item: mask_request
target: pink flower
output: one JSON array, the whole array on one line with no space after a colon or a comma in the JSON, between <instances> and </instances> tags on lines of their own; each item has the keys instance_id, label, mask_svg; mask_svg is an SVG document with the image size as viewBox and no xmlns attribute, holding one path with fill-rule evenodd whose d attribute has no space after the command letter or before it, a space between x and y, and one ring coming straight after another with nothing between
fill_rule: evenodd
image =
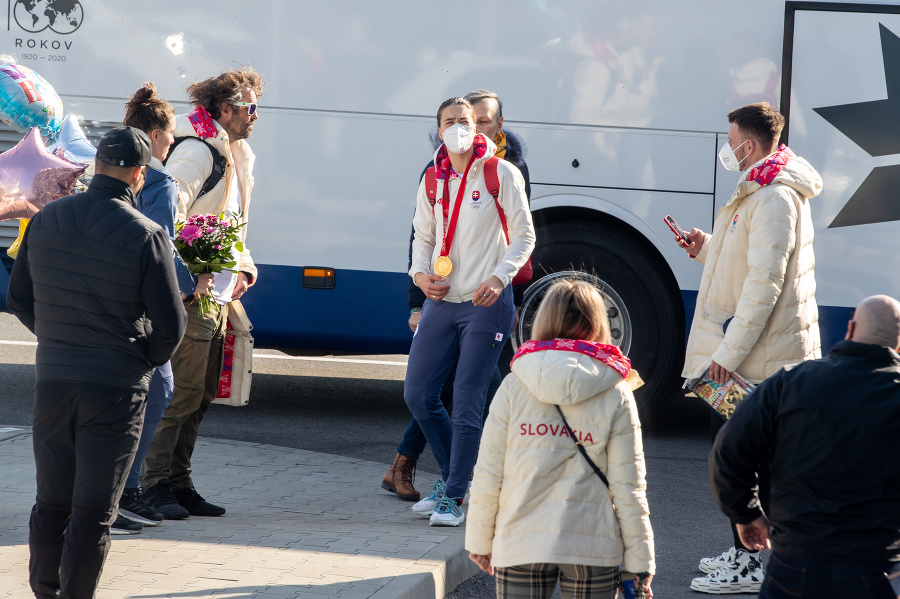
<instances>
[{"instance_id":1,"label":"pink flower","mask_svg":"<svg viewBox=\"0 0 900 599\"><path fill-rule=\"evenodd\" d=\"M218 244L217 244L213 246L215 250L220 250L222 249L222 245Z\"/></svg>"},{"instance_id":2,"label":"pink flower","mask_svg":"<svg viewBox=\"0 0 900 599\"><path fill-rule=\"evenodd\" d=\"M178 238L181 241L187 242L190 247L193 241L199 239L202 235L202 230L198 226L191 224L186 224L179 233Z\"/></svg>"},{"instance_id":3,"label":"pink flower","mask_svg":"<svg viewBox=\"0 0 900 599\"><path fill-rule=\"evenodd\" d=\"M205 231L207 233L213 233L215 230L215 228L213 227L207 227Z\"/></svg>"}]
</instances>

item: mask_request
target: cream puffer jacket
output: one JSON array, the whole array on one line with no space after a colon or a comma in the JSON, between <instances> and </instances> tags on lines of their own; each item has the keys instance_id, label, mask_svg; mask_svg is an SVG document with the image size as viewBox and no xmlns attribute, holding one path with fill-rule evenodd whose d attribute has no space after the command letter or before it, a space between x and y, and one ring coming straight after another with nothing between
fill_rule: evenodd
<instances>
[{"instance_id":1,"label":"cream puffer jacket","mask_svg":"<svg viewBox=\"0 0 900 599\"><path fill-rule=\"evenodd\" d=\"M705 263L686 352L684 378L699 377L713 360L727 370L736 372L752 383L761 382L788 364L822 357L815 292L813 230L809 201L822 191L822 179L809 163L791 153L787 165L776 165L762 177L763 182L771 178L767 185L762 185L752 176L773 163L780 150L749 169L742 177L733 196L718 212L712 235L708 235L696 259Z\"/></svg>"},{"instance_id":2,"label":"cream puffer jacket","mask_svg":"<svg viewBox=\"0 0 900 599\"><path fill-rule=\"evenodd\" d=\"M217 137L210 137L204 140L217 149L226 160L226 174L216 187L198 198L197 195L213 168L213 155L204 144L187 140L179 144L171 153L166 162L166 168L176 181L178 189L178 205L175 220L182 221L195 214L220 214L225 211L231 192L232 179L236 169L241 195L240 200L243 222L247 223L251 195L254 183L252 172L255 157L248 143L242 139L235 144L228 143L228 135L218 123L213 121L218 133ZM251 285L257 281L257 270L245 242L237 270L252 275ZM174 137L199 137L187 115L177 115ZM241 230L242 241L246 242L247 224Z\"/></svg>"},{"instance_id":3,"label":"cream puffer jacket","mask_svg":"<svg viewBox=\"0 0 900 599\"><path fill-rule=\"evenodd\" d=\"M646 496L645 467L639 419L630 386L617 371L592 357L568 351L548 350L517 357L493 400L483 434L470 494L465 547L469 552L482 555L492 554L492 565L499 568L534 563L560 563L611 567L623 565L630 572L655 572L654 543ZM609 490L593 471L566 432L556 408L557 403L593 461L609 479Z\"/></svg>"}]
</instances>

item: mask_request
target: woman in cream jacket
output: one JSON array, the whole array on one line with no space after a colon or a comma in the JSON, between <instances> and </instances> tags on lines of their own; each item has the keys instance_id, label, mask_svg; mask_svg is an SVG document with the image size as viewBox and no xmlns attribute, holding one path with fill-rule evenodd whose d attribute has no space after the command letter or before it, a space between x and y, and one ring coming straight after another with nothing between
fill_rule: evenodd
<instances>
[{"instance_id":1,"label":"woman in cream jacket","mask_svg":"<svg viewBox=\"0 0 900 599\"><path fill-rule=\"evenodd\" d=\"M620 565L628 572L641 574L646 592L655 569L653 539L646 496L645 469L639 420L630 382L638 377L616 347L602 343L609 341L609 327L602 298L590 284L578 281L560 281L547 292L535 321L532 340L522 345L513 362L512 369L495 396L485 425L471 491L465 547L482 570L496 572L498 597L513 596L531 586L531 597L551 597L559 575L564 598L571 596L577 580L590 591L584 597L615 597ZM577 449L563 422L560 410L591 459L608 478L608 489Z\"/></svg>"}]
</instances>

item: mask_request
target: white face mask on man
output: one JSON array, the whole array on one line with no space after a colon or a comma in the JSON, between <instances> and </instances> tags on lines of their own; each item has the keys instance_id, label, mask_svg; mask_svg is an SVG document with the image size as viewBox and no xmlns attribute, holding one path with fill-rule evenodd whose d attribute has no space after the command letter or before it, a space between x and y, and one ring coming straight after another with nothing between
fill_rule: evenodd
<instances>
[{"instance_id":1,"label":"white face mask on man","mask_svg":"<svg viewBox=\"0 0 900 599\"><path fill-rule=\"evenodd\" d=\"M726 142L723 146L718 154L718 156L724 168L730 171L739 171L741 162L746 158L738 160L734 152L731 148L729 142ZM738 146L738 149L746 143L746 141Z\"/></svg>"},{"instance_id":2,"label":"white face mask on man","mask_svg":"<svg viewBox=\"0 0 900 599\"><path fill-rule=\"evenodd\" d=\"M459 123L456 123L443 131L443 141L449 152L456 154L462 154L468 151L472 146L474 142L475 130Z\"/></svg>"}]
</instances>

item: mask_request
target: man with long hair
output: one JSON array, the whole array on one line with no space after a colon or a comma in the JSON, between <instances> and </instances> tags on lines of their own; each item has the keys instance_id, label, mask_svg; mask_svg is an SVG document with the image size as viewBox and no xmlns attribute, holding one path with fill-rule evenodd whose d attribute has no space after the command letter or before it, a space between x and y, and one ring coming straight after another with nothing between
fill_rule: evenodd
<instances>
[{"instance_id":1,"label":"man with long hair","mask_svg":"<svg viewBox=\"0 0 900 599\"><path fill-rule=\"evenodd\" d=\"M183 299L188 315L187 331L171 362L175 385L173 398L157 428L144 462L141 484L149 503L167 519L182 519L190 516L222 516L226 509L206 501L195 489L191 474L191 461L201 422L217 392L230 302L239 300L257 278L257 270L245 244L242 251L232 251L237 272L225 271L214 275L213 311L206 315L200 310L195 293ZM191 85L187 90L194 108L190 114L176 116L175 145L165 165L178 186L177 221L196 214L224 214L229 218L241 219L245 225L241 230L242 239L246 237L246 222L253 184L252 168L254 156L247 141L259 116L257 97L263 93L263 78L251 68L243 67ZM216 169L224 163L221 178Z\"/></svg>"}]
</instances>

